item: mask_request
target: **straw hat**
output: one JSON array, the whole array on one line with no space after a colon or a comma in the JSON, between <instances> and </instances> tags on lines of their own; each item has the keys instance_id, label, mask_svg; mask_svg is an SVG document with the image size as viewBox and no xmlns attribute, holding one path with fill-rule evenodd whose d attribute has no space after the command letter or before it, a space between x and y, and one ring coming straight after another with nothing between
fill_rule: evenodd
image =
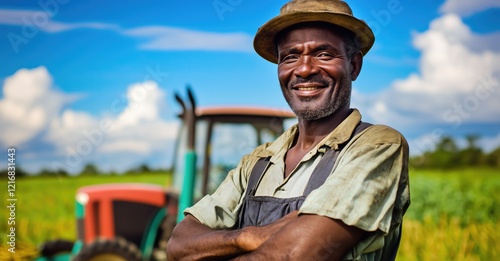
<instances>
[{"instance_id":1,"label":"straw hat","mask_svg":"<svg viewBox=\"0 0 500 261\"><path fill-rule=\"evenodd\" d=\"M259 29L254 39L254 47L257 53L265 59L273 63L277 63L275 40L276 34L290 26L300 23L317 21L330 23L344 28L354 33L356 41L359 45L361 52L365 55L373 45L375 38L373 33L369 26L362 20L355 18L348 4L343 1L337 0L292 0L281 8L279 15L270 20L261 27Z\"/></svg>"}]
</instances>

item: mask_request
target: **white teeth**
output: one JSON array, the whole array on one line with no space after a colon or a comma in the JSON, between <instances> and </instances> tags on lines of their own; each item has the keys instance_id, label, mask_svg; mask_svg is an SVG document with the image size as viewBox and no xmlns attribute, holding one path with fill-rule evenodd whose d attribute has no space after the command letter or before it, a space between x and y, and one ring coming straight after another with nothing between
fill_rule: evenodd
<instances>
[{"instance_id":1,"label":"white teeth","mask_svg":"<svg viewBox=\"0 0 500 261\"><path fill-rule=\"evenodd\" d=\"M303 91L308 91L315 90L318 88L314 87L300 87L302 88L298 88L298 90Z\"/></svg>"}]
</instances>

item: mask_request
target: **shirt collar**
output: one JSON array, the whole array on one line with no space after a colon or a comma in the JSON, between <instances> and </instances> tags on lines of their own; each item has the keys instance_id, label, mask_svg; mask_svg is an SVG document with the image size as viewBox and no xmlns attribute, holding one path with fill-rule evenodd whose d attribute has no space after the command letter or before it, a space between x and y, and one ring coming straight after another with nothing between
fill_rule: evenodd
<instances>
[{"instance_id":1,"label":"shirt collar","mask_svg":"<svg viewBox=\"0 0 500 261\"><path fill-rule=\"evenodd\" d=\"M315 147L320 148L326 145L332 149L336 150L339 149L339 145L343 144L349 140L355 130L356 126L358 125L362 118L360 113L357 109L353 109L347 118L345 119L328 135ZM293 142L295 136L297 133L298 127L297 123L285 132L273 142L264 150L257 154L258 157L267 157L271 156L271 162L276 158L284 157L284 155L288 150Z\"/></svg>"},{"instance_id":2,"label":"shirt collar","mask_svg":"<svg viewBox=\"0 0 500 261\"><path fill-rule=\"evenodd\" d=\"M320 143L328 146L332 149L338 149L340 144L342 144L346 142L350 139L354 132L362 117L360 113L357 109L353 109L347 118L343 121L326 137Z\"/></svg>"}]
</instances>

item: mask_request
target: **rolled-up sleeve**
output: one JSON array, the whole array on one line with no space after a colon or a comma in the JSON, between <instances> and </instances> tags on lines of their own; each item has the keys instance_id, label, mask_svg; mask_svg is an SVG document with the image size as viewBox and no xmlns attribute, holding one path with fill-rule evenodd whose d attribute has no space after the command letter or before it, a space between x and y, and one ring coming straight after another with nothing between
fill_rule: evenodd
<instances>
[{"instance_id":1,"label":"rolled-up sleeve","mask_svg":"<svg viewBox=\"0 0 500 261\"><path fill-rule=\"evenodd\" d=\"M239 210L247 184L249 173L255 163L259 159L255 155L264 149L266 145L261 145L250 154L243 157L235 169L231 170L221 184L213 194L205 196L193 206L185 210L183 214L191 214L202 223L211 228L216 229L226 229L234 227L237 223Z\"/></svg>"},{"instance_id":2,"label":"rolled-up sleeve","mask_svg":"<svg viewBox=\"0 0 500 261\"><path fill-rule=\"evenodd\" d=\"M394 210L395 206L399 209L409 204L408 173L407 167L408 155L408 146L402 135L396 131L386 126L377 125L369 128L361 135L354 138L342 151L332 173L327 179L323 185L309 194L299 212L305 214L316 214L340 220L348 225L357 227L366 231L381 231L386 235L391 228L391 224L400 223L403 213ZM393 213L398 214L393 217Z\"/></svg>"}]
</instances>

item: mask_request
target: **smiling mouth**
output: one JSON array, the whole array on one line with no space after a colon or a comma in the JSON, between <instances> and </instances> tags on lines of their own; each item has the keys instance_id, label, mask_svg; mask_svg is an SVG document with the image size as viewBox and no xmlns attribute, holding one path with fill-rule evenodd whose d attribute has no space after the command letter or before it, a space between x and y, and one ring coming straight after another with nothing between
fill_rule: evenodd
<instances>
[{"instance_id":1,"label":"smiling mouth","mask_svg":"<svg viewBox=\"0 0 500 261\"><path fill-rule=\"evenodd\" d=\"M315 91L328 87L318 83L299 83L301 84L297 84L291 88L296 91L306 92Z\"/></svg>"},{"instance_id":2,"label":"smiling mouth","mask_svg":"<svg viewBox=\"0 0 500 261\"><path fill-rule=\"evenodd\" d=\"M295 87L292 89L296 90L303 91L310 91L319 89L322 87Z\"/></svg>"}]
</instances>

